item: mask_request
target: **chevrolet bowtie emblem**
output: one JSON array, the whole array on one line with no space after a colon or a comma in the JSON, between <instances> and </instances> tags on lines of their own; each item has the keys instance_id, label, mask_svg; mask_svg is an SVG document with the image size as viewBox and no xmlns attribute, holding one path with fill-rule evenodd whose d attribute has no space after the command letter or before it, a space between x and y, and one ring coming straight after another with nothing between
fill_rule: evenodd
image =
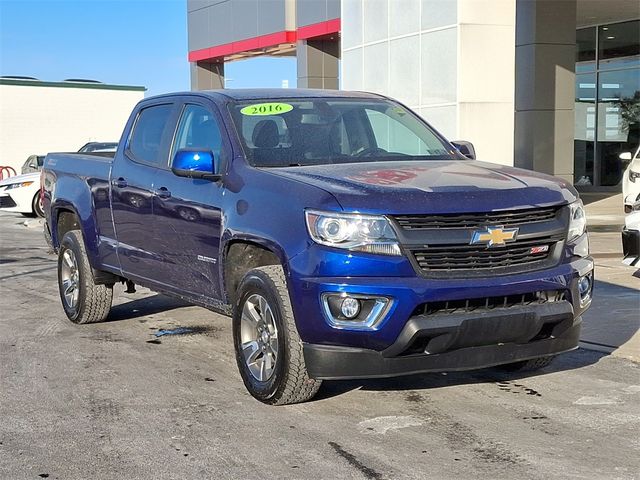
<instances>
[{"instance_id":1,"label":"chevrolet bowtie emblem","mask_svg":"<svg viewBox=\"0 0 640 480\"><path fill-rule=\"evenodd\" d=\"M497 246L502 246L509 242L513 242L516 240L519 228L512 228L506 229L502 227L488 227L484 230L476 231L473 234L470 244L486 243L488 247Z\"/></svg>"}]
</instances>

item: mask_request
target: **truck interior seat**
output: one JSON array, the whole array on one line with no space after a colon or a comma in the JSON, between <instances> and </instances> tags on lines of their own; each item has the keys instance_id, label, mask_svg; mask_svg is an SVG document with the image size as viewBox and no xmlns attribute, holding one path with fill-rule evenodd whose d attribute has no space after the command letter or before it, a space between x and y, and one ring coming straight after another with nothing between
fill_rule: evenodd
<instances>
[{"instance_id":1,"label":"truck interior seat","mask_svg":"<svg viewBox=\"0 0 640 480\"><path fill-rule=\"evenodd\" d=\"M270 119L266 119L258 122L255 126L252 135L252 141L255 147L253 154L255 162L259 165L273 166L278 165L288 165L285 156L285 149L279 148L280 140L280 136L276 122Z\"/></svg>"}]
</instances>

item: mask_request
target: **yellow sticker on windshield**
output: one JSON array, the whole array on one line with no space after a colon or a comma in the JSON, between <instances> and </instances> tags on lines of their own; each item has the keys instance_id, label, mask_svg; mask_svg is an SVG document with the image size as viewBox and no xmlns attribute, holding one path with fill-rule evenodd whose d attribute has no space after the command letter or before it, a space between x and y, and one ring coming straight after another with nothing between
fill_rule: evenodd
<instances>
[{"instance_id":1,"label":"yellow sticker on windshield","mask_svg":"<svg viewBox=\"0 0 640 480\"><path fill-rule=\"evenodd\" d=\"M241 114L249 116L262 116L283 114L292 110L293 106L289 104L285 103L261 103L250 105L245 107L240 110Z\"/></svg>"}]
</instances>

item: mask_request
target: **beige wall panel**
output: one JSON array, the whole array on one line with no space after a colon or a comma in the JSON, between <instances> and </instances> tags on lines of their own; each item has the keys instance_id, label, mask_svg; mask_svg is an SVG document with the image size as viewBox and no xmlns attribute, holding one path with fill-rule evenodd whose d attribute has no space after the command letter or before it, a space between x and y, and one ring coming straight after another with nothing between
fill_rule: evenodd
<instances>
[{"instance_id":1,"label":"beige wall panel","mask_svg":"<svg viewBox=\"0 0 640 480\"><path fill-rule=\"evenodd\" d=\"M98 89L0 85L0 164L11 166L18 171L29 155L60 151L76 151L84 144L90 141L119 141L126 122L133 108L144 96L144 91L134 91Z\"/></svg>"}]
</instances>

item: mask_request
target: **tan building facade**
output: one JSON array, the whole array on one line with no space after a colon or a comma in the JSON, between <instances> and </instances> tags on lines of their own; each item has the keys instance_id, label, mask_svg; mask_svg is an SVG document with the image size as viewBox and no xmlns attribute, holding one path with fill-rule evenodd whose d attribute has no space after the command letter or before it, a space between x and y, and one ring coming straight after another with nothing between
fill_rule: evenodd
<instances>
[{"instance_id":1,"label":"tan building facade","mask_svg":"<svg viewBox=\"0 0 640 480\"><path fill-rule=\"evenodd\" d=\"M480 159L557 175L585 190L619 190L624 166L618 155L638 144L640 93L640 8L636 0L341 0L189 0L189 58L192 63L192 89L223 87L224 63L257 55L298 55L298 86L371 91L394 97L411 107L449 138L473 141ZM258 27L248 33L240 23ZM223 39L211 36L221 30L226 33Z\"/></svg>"}]
</instances>

